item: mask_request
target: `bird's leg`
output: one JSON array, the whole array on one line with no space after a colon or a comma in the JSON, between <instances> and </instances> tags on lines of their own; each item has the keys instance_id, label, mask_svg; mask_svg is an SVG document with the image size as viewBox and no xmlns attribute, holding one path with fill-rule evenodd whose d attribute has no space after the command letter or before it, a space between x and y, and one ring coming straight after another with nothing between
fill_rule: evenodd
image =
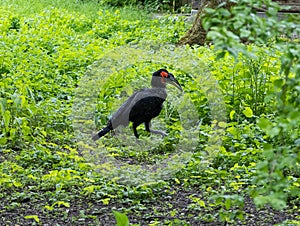
<instances>
[{"instance_id":1,"label":"bird's leg","mask_svg":"<svg viewBox=\"0 0 300 226\"><path fill-rule=\"evenodd\" d=\"M143 123L145 124L145 130L148 132L155 133L153 134L158 134L164 137L168 135L164 132L158 130L154 130L150 129L150 121L148 122Z\"/></svg>"},{"instance_id":2,"label":"bird's leg","mask_svg":"<svg viewBox=\"0 0 300 226\"><path fill-rule=\"evenodd\" d=\"M137 123L133 123L132 127L133 125L133 130L134 134L137 139L139 138L139 136L136 129L138 125Z\"/></svg>"}]
</instances>

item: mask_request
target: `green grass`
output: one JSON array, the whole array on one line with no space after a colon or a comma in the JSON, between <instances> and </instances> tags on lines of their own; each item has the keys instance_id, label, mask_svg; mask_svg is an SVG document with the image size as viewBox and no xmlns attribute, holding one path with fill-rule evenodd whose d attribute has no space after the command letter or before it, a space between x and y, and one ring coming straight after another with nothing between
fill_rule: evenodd
<instances>
[{"instance_id":1,"label":"green grass","mask_svg":"<svg viewBox=\"0 0 300 226\"><path fill-rule=\"evenodd\" d=\"M262 224L275 224L287 219L299 222L299 172L297 163L284 170L288 177L281 183L276 183L276 172L269 172L265 159L272 155L263 155L263 148L267 142L272 142L272 133L276 133L276 129L272 129L275 110L273 92L277 91L273 84L278 78L280 69L279 52L272 49L249 45L248 51L255 50L259 58L250 60L242 55L238 63L228 55L221 61L216 60L217 54L212 47L176 48L172 45L183 35L190 25L182 20L169 15L155 20L146 12L132 8L113 9L99 5L96 1L32 1L0 1L0 79L0 220L7 225L46 224L111 225L115 223L113 211L124 213L128 216L131 223L143 225L159 224L174 225L220 224L226 222L239 225L243 223L250 225L255 220ZM178 93L170 87L169 92L170 103L166 104L162 113L155 121L163 124L169 136L164 139L143 133L140 142L135 142L130 128L124 131L129 139L127 143L110 134L95 145L80 137L82 129L89 131L88 135L105 124L108 117L127 95L142 87L148 87L151 73L161 67L166 67L177 77L184 90L184 99L177 98ZM276 192L271 196L274 206L280 208L287 204L287 209L279 211L269 208L260 210L256 209L251 196L259 203L270 201L258 196L258 191L265 188L264 183L285 190L284 194ZM171 165L156 173L146 174L140 166L162 163L167 157L182 164ZM101 165L95 165L103 156L111 161ZM73 117L85 115L87 120L77 122ZM202 124L189 131L194 126L192 117ZM266 173L275 180L262 181ZM187 155L173 156L179 149ZM119 162L127 163L123 167L112 165ZM300 129L295 125L293 137ZM216 107L222 100L226 106ZM257 125L256 118L264 118ZM260 71L254 69L261 64Z\"/></svg>"},{"instance_id":2,"label":"green grass","mask_svg":"<svg viewBox=\"0 0 300 226\"><path fill-rule=\"evenodd\" d=\"M33 0L26 1L18 0L1 0L0 4L8 9L12 12L16 13L20 15L29 16L34 14L39 13L47 9L56 8L62 10L66 10L70 12L80 13L78 14L84 15L92 19L96 18L98 12L107 9L111 9L111 8L101 5L98 1L94 0L43 0L39 1ZM137 8L131 7L130 6L119 9L122 15L122 18L129 20L133 20L144 19L149 18L149 14L144 11Z\"/></svg>"},{"instance_id":3,"label":"green grass","mask_svg":"<svg viewBox=\"0 0 300 226\"><path fill-rule=\"evenodd\" d=\"M49 9L53 7L56 8L63 9L76 12L79 12L83 14L92 15L97 13L97 12L100 8L96 1L78 1L70 0L72 1L64 0L44 0L40 1L30 0L29 1L15 0L9 1L1 0L1 5L6 7L11 10L12 10L16 13L18 13L24 15L29 15L33 14L38 13L48 8Z\"/></svg>"}]
</instances>

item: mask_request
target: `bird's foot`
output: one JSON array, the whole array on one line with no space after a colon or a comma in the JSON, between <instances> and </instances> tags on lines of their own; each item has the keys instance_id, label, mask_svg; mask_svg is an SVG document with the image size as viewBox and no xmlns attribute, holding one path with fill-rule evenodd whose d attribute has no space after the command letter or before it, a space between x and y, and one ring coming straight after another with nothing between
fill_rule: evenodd
<instances>
[{"instance_id":1,"label":"bird's foot","mask_svg":"<svg viewBox=\"0 0 300 226\"><path fill-rule=\"evenodd\" d=\"M163 137L167 136L167 133L157 130L150 130L151 133L158 134L162 136Z\"/></svg>"}]
</instances>

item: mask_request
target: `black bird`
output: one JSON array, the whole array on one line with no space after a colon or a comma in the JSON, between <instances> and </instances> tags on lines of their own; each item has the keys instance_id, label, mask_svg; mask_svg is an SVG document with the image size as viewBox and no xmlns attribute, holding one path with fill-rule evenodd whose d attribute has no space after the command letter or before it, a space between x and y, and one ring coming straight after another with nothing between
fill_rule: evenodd
<instances>
[{"instance_id":1,"label":"black bird","mask_svg":"<svg viewBox=\"0 0 300 226\"><path fill-rule=\"evenodd\" d=\"M152 88L149 88L138 91L128 98L126 102L113 114L111 118L108 122L106 127L105 127L95 134L92 138L95 141L102 137L110 131L116 128L121 125L126 127L132 121L133 131L136 138L139 138L139 136L136 129L140 124L144 123L146 131L158 134L163 136L167 135L162 131L150 130L150 121L159 115L162 109L163 103L167 96L166 87L166 83L170 83L182 91L182 89L179 83L175 78L173 74L164 69L161 69L153 73L152 78L151 84Z\"/></svg>"}]
</instances>

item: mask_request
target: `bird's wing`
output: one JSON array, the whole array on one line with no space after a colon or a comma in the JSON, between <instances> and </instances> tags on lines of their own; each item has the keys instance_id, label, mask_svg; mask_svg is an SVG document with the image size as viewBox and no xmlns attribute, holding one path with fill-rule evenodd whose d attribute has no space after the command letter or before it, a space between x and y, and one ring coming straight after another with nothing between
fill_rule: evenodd
<instances>
[{"instance_id":1,"label":"bird's wing","mask_svg":"<svg viewBox=\"0 0 300 226\"><path fill-rule=\"evenodd\" d=\"M157 116L160 112L162 108L162 105L165 100L163 98L155 96L148 96L150 97L146 97L135 103L135 104L130 112L129 117L130 121L144 122L142 121L144 120L151 120L152 118Z\"/></svg>"},{"instance_id":2,"label":"bird's wing","mask_svg":"<svg viewBox=\"0 0 300 226\"><path fill-rule=\"evenodd\" d=\"M125 101L120 107L112 116L110 120L114 129L121 125L126 126L129 124L129 114L131 107L132 103L134 99L137 94L137 92L136 92Z\"/></svg>"},{"instance_id":3,"label":"bird's wing","mask_svg":"<svg viewBox=\"0 0 300 226\"><path fill-rule=\"evenodd\" d=\"M112 115L111 120L113 128L115 128L121 125L126 126L129 124L129 115L132 109L138 101L139 101L145 98L153 96L159 97L163 99L165 99L167 95L166 96L166 92L162 89L158 88L153 88L149 89L145 89L136 92L126 100L116 112Z\"/></svg>"}]
</instances>

